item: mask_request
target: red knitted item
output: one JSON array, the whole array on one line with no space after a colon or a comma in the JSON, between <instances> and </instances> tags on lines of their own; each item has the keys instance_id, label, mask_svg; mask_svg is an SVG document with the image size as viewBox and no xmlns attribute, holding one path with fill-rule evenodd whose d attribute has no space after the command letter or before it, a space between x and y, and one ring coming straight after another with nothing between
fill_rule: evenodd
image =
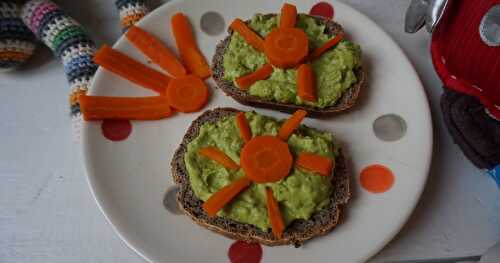
<instances>
[{"instance_id":1,"label":"red knitted item","mask_svg":"<svg viewBox=\"0 0 500 263\"><path fill-rule=\"evenodd\" d=\"M487 11L493 6L500 3L500 0L449 0L448 6L441 21L432 36L431 50L433 63L438 74L445 86L460 92L477 97L481 102L496 118L500 119L500 47L492 47L487 45L481 40L479 30L481 20Z\"/></svg>"}]
</instances>

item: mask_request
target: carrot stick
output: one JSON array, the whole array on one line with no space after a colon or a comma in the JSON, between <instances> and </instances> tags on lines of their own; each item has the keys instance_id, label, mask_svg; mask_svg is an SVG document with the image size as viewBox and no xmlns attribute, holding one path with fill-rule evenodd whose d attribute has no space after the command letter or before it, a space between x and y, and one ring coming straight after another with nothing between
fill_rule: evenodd
<instances>
[{"instance_id":1,"label":"carrot stick","mask_svg":"<svg viewBox=\"0 0 500 263\"><path fill-rule=\"evenodd\" d=\"M160 72L148 67L143 64L112 48L104 44L96 53L94 59L95 63L127 80L133 82L142 87L147 88L162 94L164 93L170 81L170 77Z\"/></svg>"},{"instance_id":2,"label":"carrot stick","mask_svg":"<svg viewBox=\"0 0 500 263\"><path fill-rule=\"evenodd\" d=\"M131 43L155 63L174 77L180 77L186 75L186 70L179 60L176 57L168 47L163 44L160 40L151 34L137 26L133 25L127 30L126 36Z\"/></svg>"},{"instance_id":3,"label":"carrot stick","mask_svg":"<svg viewBox=\"0 0 500 263\"><path fill-rule=\"evenodd\" d=\"M280 27L285 28L290 28L295 27L297 14L297 10L295 6L287 3L285 3L282 8L281 10L280 23Z\"/></svg>"},{"instance_id":4,"label":"carrot stick","mask_svg":"<svg viewBox=\"0 0 500 263\"><path fill-rule=\"evenodd\" d=\"M170 82L167 91L167 96L171 106L181 112L188 113L197 111L204 107L207 103L209 94L208 89L205 83L201 79L193 75L189 75L184 77L173 79Z\"/></svg>"},{"instance_id":5,"label":"carrot stick","mask_svg":"<svg viewBox=\"0 0 500 263\"><path fill-rule=\"evenodd\" d=\"M269 62L273 65L280 68L289 68L297 66L300 62L304 60L308 54L308 40L307 36L303 30L296 28L283 28L279 27L270 32L267 36L264 42L264 52Z\"/></svg>"},{"instance_id":6,"label":"carrot stick","mask_svg":"<svg viewBox=\"0 0 500 263\"><path fill-rule=\"evenodd\" d=\"M296 164L300 167L311 171L323 176L327 176L331 175L334 167L334 161L330 158L310 153L301 153L296 160Z\"/></svg>"},{"instance_id":7,"label":"carrot stick","mask_svg":"<svg viewBox=\"0 0 500 263\"><path fill-rule=\"evenodd\" d=\"M271 224L273 233L276 237L281 238L285 227L281 213L279 205L275 198L274 199L273 193L271 188L267 187L266 190L267 204L269 220Z\"/></svg>"},{"instance_id":8,"label":"carrot stick","mask_svg":"<svg viewBox=\"0 0 500 263\"><path fill-rule=\"evenodd\" d=\"M327 42L321 46L317 48L310 54L309 59L311 60L315 59L319 57L325 52L340 42L343 38L343 33L339 33L332 39Z\"/></svg>"},{"instance_id":9,"label":"carrot stick","mask_svg":"<svg viewBox=\"0 0 500 263\"><path fill-rule=\"evenodd\" d=\"M204 147L199 150L199 154L216 162L229 169L234 170L239 168L239 165L235 163L232 159L223 152L217 148L215 147L210 146L208 147Z\"/></svg>"},{"instance_id":10,"label":"carrot stick","mask_svg":"<svg viewBox=\"0 0 500 263\"><path fill-rule=\"evenodd\" d=\"M313 71L309 64L303 64L298 67L297 73L297 93L299 97L307 101L314 102L317 100L316 94L315 81L315 76Z\"/></svg>"},{"instance_id":11,"label":"carrot stick","mask_svg":"<svg viewBox=\"0 0 500 263\"><path fill-rule=\"evenodd\" d=\"M250 185L251 181L245 176L243 176L230 184L224 187L217 192L212 195L202 206L209 216L215 216L219 210L223 208L227 204L237 195L247 187Z\"/></svg>"},{"instance_id":12,"label":"carrot stick","mask_svg":"<svg viewBox=\"0 0 500 263\"><path fill-rule=\"evenodd\" d=\"M290 172L293 162L293 157L291 154L287 143L273 136L257 136L247 143L244 146L240 154L240 164L245 173L245 175L255 183L265 183L276 182L286 177Z\"/></svg>"},{"instance_id":13,"label":"carrot stick","mask_svg":"<svg viewBox=\"0 0 500 263\"><path fill-rule=\"evenodd\" d=\"M250 129L244 112L238 112L236 116L236 123L239 129L240 135L244 141L245 143L251 140L252 136L251 131Z\"/></svg>"},{"instance_id":14,"label":"carrot stick","mask_svg":"<svg viewBox=\"0 0 500 263\"><path fill-rule=\"evenodd\" d=\"M273 72L273 67L269 64L265 64L260 68L256 71L254 72L236 79L236 83L239 88L243 90L245 90L249 88L252 84L259 80L263 80L268 78Z\"/></svg>"},{"instance_id":15,"label":"carrot stick","mask_svg":"<svg viewBox=\"0 0 500 263\"><path fill-rule=\"evenodd\" d=\"M188 73L191 73L203 79L207 78L211 75L211 71L205 58L199 49L196 43L192 30L191 25L186 16L182 13L176 13L171 20L172 30L176 43L177 48L179 52L183 63L187 69Z\"/></svg>"},{"instance_id":16,"label":"carrot stick","mask_svg":"<svg viewBox=\"0 0 500 263\"><path fill-rule=\"evenodd\" d=\"M295 129L299 127L300 124L304 118L307 114L307 112L303 110L298 110L284 123L283 123L279 130L278 134L278 138L283 139L281 140L287 141L289 136L293 133Z\"/></svg>"},{"instance_id":17,"label":"carrot stick","mask_svg":"<svg viewBox=\"0 0 500 263\"><path fill-rule=\"evenodd\" d=\"M143 97L118 97L96 96L89 96L82 93L79 97L79 101L84 120L86 120L120 119L135 120L155 120L167 117L169 117L172 113L165 96Z\"/></svg>"},{"instance_id":18,"label":"carrot stick","mask_svg":"<svg viewBox=\"0 0 500 263\"><path fill-rule=\"evenodd\" d=\"M246 42L257 50L261 52L264 52L264 40L257 34L251 29L247 26L245 22L238 18L231 23L230 28L235 31L239 33L245 40Z\"/></svg>"}]
</instances>

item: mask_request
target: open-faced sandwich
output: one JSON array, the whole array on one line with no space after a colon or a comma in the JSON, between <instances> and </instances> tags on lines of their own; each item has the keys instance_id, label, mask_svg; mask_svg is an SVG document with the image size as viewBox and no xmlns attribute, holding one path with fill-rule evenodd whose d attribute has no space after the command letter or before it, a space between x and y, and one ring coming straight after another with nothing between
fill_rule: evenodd
<instances>
[{"instance_id":1,"label":"open-faced sandwich","mask_svg":"<svg viewBox=\"0 0 500 263\"><path fill-rule=\"evenodd\" d=\"M174 155L172 162L172 173L175 183L180 187L177 197L178 208L200 225L231 238L271 245L293 244L297 247L307 240L331 231L339 220L341 206L347 203L350 196L349 177L342 151L330 133L314 129L300 124L307 112L298 109L287 121L281 121L253 112L240 112L231 108L219 108L205 112L192 123Z\"/></svg>"},{"instance_id":2,"label":"open-faced sandwich","mask_svg":"<svg viewBox=\"0 0 500 263\"><path fill-rule=\"evenodd\" d=\"M242 104L258 107L268 108L290 113L300 109L306 110L311 117L329 116L352 107L355 103L365 79L361 64L361 51L360 46L345 39L342 27L333 21L328 19L297 13L295 6L286 3L279 14L257 14L245 22L239 19L234 20L228 29L229 35L217 46L213 61L213 78L221 90Z\"/></svg>"}]
</instances>

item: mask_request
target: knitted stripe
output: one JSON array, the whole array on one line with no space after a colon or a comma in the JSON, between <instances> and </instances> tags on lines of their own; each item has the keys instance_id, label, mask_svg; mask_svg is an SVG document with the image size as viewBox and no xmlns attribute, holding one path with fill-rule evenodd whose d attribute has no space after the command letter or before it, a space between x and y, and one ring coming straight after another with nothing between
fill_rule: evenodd
<instances>
[{"instance_id":1,"label":"knitted stripe","mask_svg":"<svg viewBox=\"0 0 500 263\"><path fill-rule=\"evenodd\" d=\"M35 44L31 42L21 41L19 40L8 39L4 40L0 40L0 51L11 51L20 52L28 54L32 54L35 48Z\"/></svg>"},{"instance_id":2,"label":"knitted stripe","mask_svg":"<svg viewBox=\"0 0 500 263\"><path fill-rule=\"evenodd\" d=\"M92 60L96 50L94 42L87 35L79 23L67 15L55 4L48 0L32 0L25 4L22 11L22 17L26 24L29 24L31 30L53 51L55 55L61 59L72 93L78 91L86 91L97 68ZM70 100L71 110L71 115L75 116L79 115L79 108L76 95Z\"/></svg>"},{"instance_id":3,"label":"knitted stripe","mask_svg":"<svg viewBox=\"0 0 500 263\"><path fill-rule=\"evenodd\" d=\"M120 21L122 26L125 30L132 25L139 21L143 17L147 14L148 10L144 2L140 0L115 0L115 5L119 12L120 16Z\"/></svg>"},{"instance_id":4,"label":"knitted stripe","mask_svg":"<svg viewBox=\"0 0 500 263\"><path fill-rule=\"evenodd\" d=\"M21 12L20 6L16 2L11 0L12 1L4 1L0 2L0 71L4 71L12 69L26 60L32 55L35 48L35 37L31 31L26 27L20 18Z\"/></svg>"}]
</instances>

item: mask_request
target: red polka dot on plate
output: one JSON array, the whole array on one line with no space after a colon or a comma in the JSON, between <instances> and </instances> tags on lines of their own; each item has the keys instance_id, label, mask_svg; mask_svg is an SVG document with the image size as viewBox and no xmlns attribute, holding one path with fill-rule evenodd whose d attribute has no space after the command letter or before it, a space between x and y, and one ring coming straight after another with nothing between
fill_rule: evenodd
<instances>
[{"instance_id":1,"label":"red polka dot on plate","mask_svg":"<svg viewBox=\"0 0 500 263\"><path fill-rule=\"evenodd\" d=\"M262 256L262 248L260 244L256 243L248 243L244 241L235 241L229 249L228 254L231 263L260 263Z\"/></svg>"},{"instance_id":2,"label":"red polka dot on plate","mask_svg":"<svg viewBox=\"0 0 500 263\"><path fill-rule=\"evenodd\" d=\"M101 125L101 130L104 137L112 141L120 141L124 140L128 138L132 131L132 125L130 121L128 120L104 120Z\"/></svg>"},{"instance_id":3,"label":"red polka dot on plate","mask_svg":"<svg viewBox=\"0 0 500 263\"><path fill-rule=\"evenodd\" d=\"M332 19L334 15L334 9L332 5L326 2L319 2L312 7L309 13L310 15L319 16L327 18Z\"/></svg>"}]
</instances>

